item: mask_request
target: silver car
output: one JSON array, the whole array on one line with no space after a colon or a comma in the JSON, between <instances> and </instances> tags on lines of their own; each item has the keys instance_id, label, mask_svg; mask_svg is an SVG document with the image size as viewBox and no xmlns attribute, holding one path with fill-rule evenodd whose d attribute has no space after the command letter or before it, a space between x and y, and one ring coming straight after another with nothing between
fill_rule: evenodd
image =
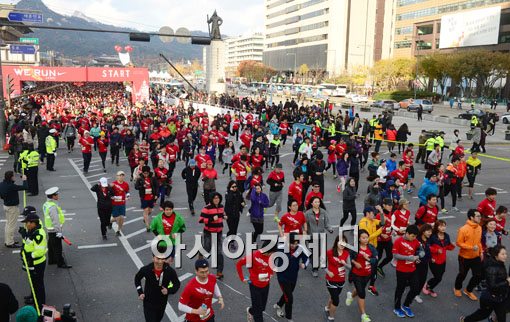
<instances>
[{"instance_id":1,"label":"silver car","mask_svg":"<svg viewBox=\"0 0 510 322\"><path fill-rule=\"evenodd\" d=\"M425 112L432 113L433 109L433 105L431 101L430 100L422 99L415 99L417 100L413 100L413 102L409 104L408 108L407 106L407 111L412 112L417 111L420 106L422 107L424 113Z\"/></svg>"}]
</instances>

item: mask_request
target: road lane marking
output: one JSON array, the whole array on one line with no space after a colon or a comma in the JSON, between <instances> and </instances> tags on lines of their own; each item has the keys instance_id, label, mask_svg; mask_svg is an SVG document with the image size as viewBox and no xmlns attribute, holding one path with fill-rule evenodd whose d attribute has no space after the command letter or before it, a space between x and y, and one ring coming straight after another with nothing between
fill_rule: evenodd
<instances>
[{"instance_id":1,"label":"road lane marking","mask_svg":"<svg viewBox=\"0 0 510 322\"><path fill-rule=\"evenodd\" d=\"M100 174L97 174L86 177L86 179L94 178L95 177L101 176L105 175L102 173L98 173Z\"/></svg>"},{"instance_id":2,"label":"road lane marking","mask_svg":"<svg viewBox=\"0 0 510 322\"><path fill-rule=\"evenodd\" d=\"M266 233L277 233L280 231L278 230L267 230Z\"/></svg>"},{"instance_id":3,"label":"road lane marking","mask_svg":"<svg viewBox=\"0 0 510 322\"><path fill-rule=\"evenodd\" d=\"M149 243L147 244L142 246L135 249L134 248L134 252L136 252L136 253L143 250L151 247L151 243Z\"/></svg>"},{"instance_id":4,"label":"road lane marking","mask_svg":"<svg viewBox=\"0 0 510 322\"><path fill-rule=\"evenodd\" d=\"M179 281L181 282L187 279L188 278L193 276L194 275L190 273L186 273L180 276L179 277Z\"/></svg>"},{"instance_id":5,"label":"road lane marking","mask_svg":"<svg viewBox=\"0 0 510 322\"><path fill-rule=\"evenodd\" d=\"M124 225L125 225L138 221L142 220L142 217L137 218L133 219L132 219L128 221L124 222L123 226Z\"/></svg>"},{"instance_id":6,"label":"road lane marking","mask_svg":"<svg viewBox=\"0 0 510 322\"><path fill-rule=\"evenodd\" d=\"M119 240L134 263L138 270L139 269L144 266L143 263L125 237L121 231L121 237L120 235ZM91 185L87 180L75 163L71 158L69 161L72 166L78 174L88 189L95 201L97 201L97 196L94 192L90 191ZM170 305L166 305L165 313L171 322L178 322L184 320L184 314L180 317L176 314L175 310Z\"/></svg>"},{"instance_id":7,"label":"road lane marking","mask_svg":"<svg viewBox=\"0 0 510 322\"><path fill-rule=\"evenodd\" d=\"M100 248L115 247L119 245L116 243L112 243L110 244L105 244L87 245L77 246L77 249L89 249Z\"/></svg>"},{"instance_id":8,"label":"road lane marking","mask_svg":"<svg viewBox=\"0 0 510 322\"><path fill-rule=\"evenodd\" d=\"M124 237L124 238L129 239L129 238L140 234L144 232L146 232L146 228L142 228L142 229L136 231L125 236Z\"/></svg>"},{"instance_id":9,"label":"road lane marking","mask_svg":"<svg viewBox=\"0 0 510 322\"><path fill-rule=\"evenodd\" d=\"M457 217L454 216L442 216L440 217L437 218L441 220L448 219L452 219Z\"/></svg>"}]
</instances>

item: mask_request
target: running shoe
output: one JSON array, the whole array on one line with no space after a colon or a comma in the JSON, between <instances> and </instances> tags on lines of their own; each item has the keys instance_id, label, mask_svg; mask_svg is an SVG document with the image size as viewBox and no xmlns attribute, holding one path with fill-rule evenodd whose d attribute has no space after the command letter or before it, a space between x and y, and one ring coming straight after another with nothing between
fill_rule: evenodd
<instances>
[{"instance_id":1,"label":"running shoe","mask_svg":"<svg viewBox=\"0 0 510 322\"><path fill-rule=\"evenodd\" d=\"M374 287L376 286L369 286L368 288L368 292L373 295L375 296L379 296L379 294L376 288Z\"/></svg>"},{"instance_id":2,"label":"running shoe","mask_svg":"<svg viewBox=\"0 0 510 322\"><path fill-rule=\"evenodd\" d=\"M394 309L393 312L397 317L401 318L405 318L406 316L403 310L401 309Z\"/></svg>"},{"instance_id":3,"label":"running shoe","mask_svg":"<svg viewBox=\"0 0 510 322\"><path fill-rule=\"evenodd\" d=\"M420 304L424 302L423 301L422 298L418 295L416 296L415 296L414 300L418 303Z\"/></svg>"},{"instance_id":4,"label":"running shoe","mask_svg":"<svg viewBox=\"0 0 510 322\"><path fill-rule=\"evenodd\" d=\"M467 297L468 295L468 298L474 301L477 301L478 299L478 297L473 293L466 290L468 289L464 289L463 292Z\"/></svg>"},{"instance_id":5,"label":"running shoe","mask_svg":"<svg viewBox=\"0 0 510 322\"><path fill-rule=\"evenodd\" d=\"M341 185L339 185L341 184L337 185L337 192L340 193L341 191Z\"/></svg>"},{"instance_id":6,"label":"running shoe","mask_svg":"<svg viewBox=\"0 0 510 322\"><path fill-rule=\"evenodd\" d=\"M455 212L459 212L460 211L459 208L455 207L451 207L453 208L451 210Z\"/></svg>"},{"instance_id":7,"label":"running shoe","mask_svg":"<svg viewBox=\"0 0 510 322\"><path fill-rule=\"evenodd\" d=\"M462 297L462 293L461 290L458 290L454 288L454 295L457 297Z\"/></svg>"},{"instance_id":8,"label":"running shoe","mask_svg":"<svg viewBox=\"0 0 510 322\"><path fill-rule=\"evenodd\" d=\"M116 236L120 237L121 236L121 232L119 231L117 231L116 234Z\"/></svg>"},{"instance_id":9,"label":"running shoe","mask_svg":"<svg viewBox=\"0 0 510 322\"><path fill-rule=\"evenodd\" d=\"M317 270L312 270L312 276L316 278L319 276L317 275L319 275Z\"/></svg>"},{"instance_id":10,"label":"running shoe","mask_svg":"<svg viewBox=\"0 0 510 322\"><path fill-rule=\"evenodd\" d=\"M351 305L353 301L352 292L347 292L346 299L345 304L346 302L346 306L350 306Z\"/></svg>"},{"instance_id":11,"label":"running shoe","mask_svg":"<svg viewBox=\"0 0 510 322\"><path fill-rule=\"evenodd\" d=\"M434 298L435 298L439 295L437 293L432 290L429 289L430 293L430 296Z\"/></svg>"},{"instance_id":12,"label":"running shoe","mask_svg":"<svg viewBox=\"0 0 510 322\"><path fill-rule=\"evenodd\" d=\"M328 306L325 306L324 309L325 312L329 312L329 310Z\"/></svg>"},{"instance_id":13,"label":"running shoe","mask_svg":"<svg viewBox=\"0 0 510 322\"><path fill-rule=\"evenodd\" d=\"M404 307L402 304L401 309L405 314L408 317L413 318L415 316L411 309L409 307L405 306Z\"/></svg>"},{"instance_id":14,"label":"running shoe","mask_svg":"<svg viewBox=\"0 0 510 322\"><path fill-rule=\"evenodd\" d=\"M285 317L285 314L281 307L277 304L275 304L274 303L273 308L276 309L276 315L281 318Z\"/></svg>"},{"instance_id":15,"label":"running shoe","mask_svg":"<svg viewBox=\"0 0 510 322\"><path fill-rule=\"evenodd\" d=\"M366 314L362 314L361 317L361 322L371 322L371 320L369 316L365 313Z\"/></svg>"},{"instance_id":16,"label":"running shoe","mask_svg":"<svg viewBox=\"0 0 510 322\"><path fill-rule=\"evenodd\" d=\"M412 189L408 189L407 192L409 194L410 194L414 191Z\"/></svg>"},{"instance_id":17,"label":"running shoe","mask_svg":"<svg viewBox=\"0 0 510 322\"><path fill-rule=\"evenodd\" d=\"M444 208L440 211L444 214L448 213L448 210L445 208Z\"/></svg>"},{"instance_id":18,"label":"running shoe","mask_svg":"<svg viewBox=\"0 0 510 322\"><path fill-rule=\"evenodd\" d=\"M254 321L253 316L250 312L249 309L250 311L250 307L248 307L246 308L247 318L247 322L252 322Z\"/></svg>"},{"instance_id":19,"label":"running shoe","mask_svg":"<svg viewBox=\"0 0 510 322\"><path fill-rule=\"evenodd\" d=\"M385 274L382 268L383 267L377 267L377 271L379 275L383 278L385 278Z\"/></svg>"},{"instance_id":20,"label":"running shoe","mask_svg":"<svg viewBox=\"0 0 510 322\"><path fill-rule=\"evenodd\" d=\"M461 316L459 320L460 322L464 322L465 318L464 316Z\"/></svg>"},{"instance_id":21,"label":"running shoe","mask_svg":"<svg viewBox=\"0 0 510 322\"><path fill-rule=\"evenodd\" d=\"M430 291L427 286L427 285L426 283L422 289L422 293L426 295L430 295L431 292Z\"/></svg>"}]
</instances>

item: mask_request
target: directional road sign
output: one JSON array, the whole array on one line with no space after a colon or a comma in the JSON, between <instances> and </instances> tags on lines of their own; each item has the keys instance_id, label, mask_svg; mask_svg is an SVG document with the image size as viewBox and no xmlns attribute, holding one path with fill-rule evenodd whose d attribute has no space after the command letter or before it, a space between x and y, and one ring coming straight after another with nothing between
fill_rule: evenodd
<instances>
[{"instance_id":1,"label":"directional road sign","mask_svg":"<svg viewBox=\"0 0 510 322\"><path fill-rule=\"evenodd\" d=\"M10 48L10 53L13 54L34 54L36 53L36 49L35 46L31 45L12 45L11 43Z\"/></svg>"},{"instance_id":2,"label":"directional road sign","mask_svg":"<svg viewBox=\"0 0 510 322\"><path fill-rule=\"evenodd\" d=\"M19 39L19 41L22 43L33 44L38 45L39 43L39 38L29 38L24 37Z\"/></svg>"},{"instance_id":3,"label":"directional road sign","mask_svg":"<svg viewBox=\"0 0 510 322\"><path fill-rule=\"evenodd\" d=\"M8 20L12 22L25 22L38 23L42 23L43 21L43 15L38 13L34 13L16 12L10 12L8 15Z\"/></svg>"}]
</instances>

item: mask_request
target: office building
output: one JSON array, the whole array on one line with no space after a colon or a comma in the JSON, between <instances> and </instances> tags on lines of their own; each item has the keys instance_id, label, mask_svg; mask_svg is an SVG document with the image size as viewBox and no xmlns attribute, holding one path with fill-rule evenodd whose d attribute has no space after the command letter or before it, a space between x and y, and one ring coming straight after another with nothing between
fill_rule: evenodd
<instances>
[{"instance_id":1,"label":"office building","mask_svg":"<svg viewBox=\"0 0 510 322\"><path fill-rule=\"evenodd\" d=\"M381 32L376 32L376 27L386 30L391 27L392 1L375 0L265 0L265 28L264 63L280 71L296 71L300 65L305 64L312 70L326 71L330 76L337 75L361 65L371 66L376 58L390 56L389 50L383 54L383 43L389 48L390 39Z\"/></svg>"},{"instance_id":2,"label":"office building","mask_svg":"<svg viewBox=\"0 0 510 322\"><path fill-rule=\"evenodd\" d=\"M264 35L261 33L254 33L225 39L227 53L226 70L227 77L234 77L238 66L242 61L251 60L262 62L263 58Z\"/></svg>"},{"instance_id":3,"label":"office building","mask_svg":"<svg viewBox=\"0 0 510 322\"><path fill-rule=\"evenodd\" d=\"M463 48L482 48L490 50L510 51L510 1L494 0L444 0L440 1L434 0L397 0L396 9L393 51L393 57L407 57L429 54L438 50L449 52ZM442 20L446 25L442 27Z\"/></svg>"}]
</instances>

